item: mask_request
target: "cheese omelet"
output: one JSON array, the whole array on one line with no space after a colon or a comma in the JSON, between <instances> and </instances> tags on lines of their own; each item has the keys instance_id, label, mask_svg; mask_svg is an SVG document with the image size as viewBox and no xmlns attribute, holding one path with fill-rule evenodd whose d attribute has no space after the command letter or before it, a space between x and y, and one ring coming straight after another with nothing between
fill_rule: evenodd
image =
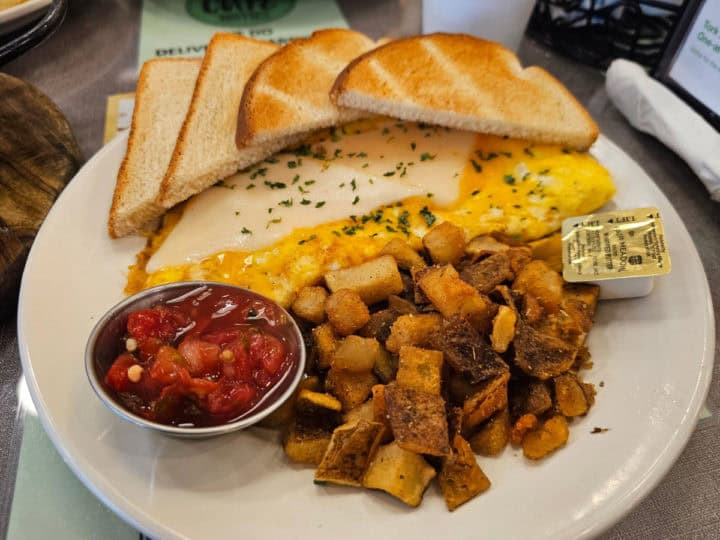
<instances>
[{"instance_id":1,"label":"cheese omelet","mask_svg":"<svg viewBox=\"0 0 720 540\"><path fill-rule=\"evenodd\" d=\"M392 238L401 238L419 250L422 236L433 226L447 220L466 229L467 238L496 231L525 243L556 232L565 218L590 213L604 205L616 192L610 174L590 154L548 145L387 119L354 123L318 134L296 150L283 152L220 183L167 214L161 228L154 233L130 270L126 292L130 293L159 284L185 280L207 280L230 283L252 289L288 306L301 287L318 282L327 270L358 264L376 255Z\"/></svg>"}]
</instances>

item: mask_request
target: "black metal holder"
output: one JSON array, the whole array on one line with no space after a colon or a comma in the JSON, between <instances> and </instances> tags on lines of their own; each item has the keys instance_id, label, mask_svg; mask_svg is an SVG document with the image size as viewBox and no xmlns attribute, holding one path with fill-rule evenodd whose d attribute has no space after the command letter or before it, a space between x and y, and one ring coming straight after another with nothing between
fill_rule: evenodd
<instances>
[{"instance_id":1,"label":"black metal holder","mask_svg":"<svg viewBox=\"0 0 720 540\"><path fill-rule=\"evenodd\" d=\"M659 61L687 2L679 5L673 2L658 0L538 0L528 27L530 35L561 52L582 62L605 69L613 59L620 57L635 61L652 70Z\"/></svg>"},{"instance_id":2,"label":"black metal holder","mask_svg":"<svg viewBox=\"0 0 720 540\"><path fill-rule=\"evenodd\" d=\"M54 0L43 16L35 23L13 34L8 42L4 43L0 43L0 65L7 63L30 49L38 45L52 34L60 25L64 19L67 12L67 0Z\"/></svg>"}]
</instances>

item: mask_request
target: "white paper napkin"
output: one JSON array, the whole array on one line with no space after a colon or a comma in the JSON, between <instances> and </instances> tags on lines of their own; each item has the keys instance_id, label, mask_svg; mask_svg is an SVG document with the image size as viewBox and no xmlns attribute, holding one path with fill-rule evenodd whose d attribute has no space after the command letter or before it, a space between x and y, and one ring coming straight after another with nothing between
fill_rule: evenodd
<instances>
[{"instance_id":1,"label":"white paper napkin","mask_svg":"<svg viewBox=\"0 0 720 540\"><path fill-rule=\"evenodd\" d=\"M720 134L683 101L663 85L649 76L641 66L633 62L617 58L607 70L606 89L611 100L635 128L654 136L680 156L694 171L706 186L714 200L720 201Z\"/></svg>"}]
</instances>

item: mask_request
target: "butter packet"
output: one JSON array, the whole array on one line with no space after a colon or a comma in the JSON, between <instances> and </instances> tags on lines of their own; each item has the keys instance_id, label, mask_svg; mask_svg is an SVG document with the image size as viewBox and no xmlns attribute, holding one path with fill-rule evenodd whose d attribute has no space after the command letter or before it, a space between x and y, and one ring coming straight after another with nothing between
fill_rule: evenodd
<instances>
[{"instance_id":1,"label":"butter packet","mask_svg":"<svg viewBox=\"0 0 720 540\"><path fill-rule=\"evenodd\" d=\"M597 282L601 287L601 297L605 299L644 296L652 290L654 276L668 273L671 269L671 263L665 240L663 225L658 208L648 207L581 216L564 220L562 226L562 242L563 278L569 282Z\"/></svg>"}]
</instances>

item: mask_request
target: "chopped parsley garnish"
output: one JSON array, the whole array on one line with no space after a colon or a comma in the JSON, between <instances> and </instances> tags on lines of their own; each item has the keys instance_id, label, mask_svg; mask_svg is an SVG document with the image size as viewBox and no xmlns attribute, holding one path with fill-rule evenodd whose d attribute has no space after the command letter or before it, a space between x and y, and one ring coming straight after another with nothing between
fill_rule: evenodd
<instances>
[{"instance_id":1,"label":"chopped parsley garnish","mask_svg":"<svg viewBox=\"0 0 720 540\"><path fill-rule=\"evenodd\" d=\"M502 151L499 153L508 158L511 158L512 156L512 152Z\"/></svg>"},{"instance_id":2,"label":"chopped parsley garnish","mask_svg":"<svg viewBox=\"0 0 720 540\"><path fill-rule=\"evenodd\" d=\"M389 171L385 173L384 172L383 176L388 177L395 175L395 171Z\"/></svg>"},{"instance_id":3,"label":"chopped parsley garnish","mask_svg":"<svg viewBox=\"0 0 720 540\"><path fill-rule=\"evenodd\" d=\"M484 155L482 150L477 150L475 153L481 161L489 161L498 157L498 154L494 152L491 152L486 155Z\"/></svg>"},{"instance_id":4,"label":"chopped parsley garnish","mask_svg":"<svg viewBox=\"0 0 720 540\"><path fill-rule=\"evenodd\" d=\"M293 186L294 185L300 180L300 175L298 174L296 174L291 182Z\"/></svg>"},{"instance_id":5,"label":"chopped parsley garnish","mask_svg":"<svg viewBox=\"0 0 720 540\"><path fill-rule=\"evenodd\" d=\"M416 144L415 142L411 142L410 146L413 151L416 149Z\"/></svg>"},{"instance_id":6,"label":"chopped parsley garnish","mask_svg":"<svg viewBox=\"0 0 720 540\"><path fill-rule=\"evenodd\" d=\"M307 186L315 184L316 181L312 179L310 180L306 180L303 184Z\"/></svg>"},{"instance_id":7,"label":"chopped parsley garnish","mask_svg":"<svg viewBox=\"0 0 720 540\"><path fill-rule=\"evenodd\" d=\"M341 235L341 233L335 230L333 230L332 233L333 234L336 236L340 237Z\"/></svg>"},{"instance_id":8,"label":"chopped parsley garnish","mask_svg":"<svg viewBox=\"0 0 720 540\"><path fill-rule=\"evenodd\" d=\"M222 179L215 184L215 186L224 188L229 189L234 189L235 187L234 183L233 185L232 185L225 183Z\"/></svg>"},{"instance_id":9,"label":"chopped parsley garnish","mask_svg":"<svg viewBox=\"0 0 720 540\"><path fill-rule=\"evenodd\" d=\"M475 172L479 173L483 171L482 165L477 162L473 159L471 159L471 162L475 171Z\"/></svg>"},{"instance_id":10,"label":"chopped parsley garnish","mask_svg":"<svg viewBox=\"0 0 720 540\"><path fill-rule=\"evenodd\" d=\"M436 216L429 210L427 206L424 206L419 212L420 216L424 217L427 226L432 226L436 220Z\"/></svg>"},{"instance_id":11,"label":"chopped parsley garnish","mask_svg":"<svg viewBox=\"0 0 720 540\"><path fill-rule=\"evenodd\" d=\"M315 208L320 208L326 204L326 202L324 201L320 201L315 204Z\"/></svg>"},{"instance_id":12,"label":"chopped parsley garnish","mask_svg":"<svg viewBox=\"0 0 720 540\"><path fill-rule=\"evenodd\" d=\"M362 168L366 168L370 165L367 163L366 163L362 165Z\"/></svg>"},{"instance_id":13,"label":"chopped parsley garnish","mask_svg":"<svg viewBox=\"0 0 720 540\"><path fill-rule=\"evenodd\" d=\"M305 189L303 186L299 185L298 184L298 189L301 194L306 194L310 192L310 191Z\"/></svg>"},{"instance_id":14,"label":"chopped parsley garnish","mask_svg":"<svg viewBox=\"0 0 720 540\"><path fill-rule=\"evenodd\" d=\"M250 179L253 180L259 176L263 176L263 178L266 174L268 169L266 168L259 168L254 172L250 175Z\"/></svg>"},{"instance_id":15,"label":"chopped parsley garnish","mask_svg":"<svg viewBox=\"0 0 720 540\"><path fill-rule=\"evenodd\" d=\"M235 215L238 216L240 215L240 211L235 211Z\"/></svg>"},{"instance_id":16,"label":"chopped parsley garnish","mask_svg":"<svg viewBox=\"0 0 720 540\"><path fill-rule=\"evenodd\" d=\"M255 184L251 183L246 186L246 190L248 190L252 189L256 187Z\"/></svg>"},{"instance_id":17,"label":"chopped parsley garnish","mask_svg":"<svg viewBox=\"0 0 720 540\"><path fill-rule=\"evenodd\" d=\"M389 128L385 127L387 128L383 128L382 133L382 135L386 135L390 133L390 132Z\"/></svg>"},{"instance_id":18,"label":"chopped parsley garnish","mask_svg":"<svg viewBox=\"0 0 720 540\"><path fill-rule=\"evenodd\" d=\"M368 155L364 152L361 152L357 154L357 157L362 158L368 157L366 156Z\"/></svg>"},{"instance_id":19,"label":"chopped parsley garnish","mask_svg":"<svg viewBox=\"0 0 720 540\"><path fill-rule=\"evenodd\" d=\"M510 185L514 185L516 181L515 177L509 174L507 174L503 176L503 180L506 184Z\"/></svg>"},{"instance_id":20,"label":"chopped parsley garnish","mask_svg":"<svg viewBox=\"0 0 720 540\"><path fill-rule=\"evenodd\" d=\"M534 157L534 153L532 152L531 148L527 147L523 150L525 154L531 157Z\"/></svg>"},{"instance_id":21,"label":"chopped parsley garnish","mask_svg":"<svg viewBox=\"0 0 720 540\"><path fill-rule=\"evenodd\" d=\"M436 154L434 155L429 154L431 153L425 152L421 154L420 160L422 161L433 160L436 156Z\"/></svg>"},{"instance_id":22,"label":"chopped parsley garnish","mask_svg":"<svg viewBox=\"0 0 720 540\"><path fill-rule=\"evenodd\" d=\"M301 205L310 205L311 203L311 201L303 198L300 202Z\"/></svg>"},{"instance_id":23,"label":"chopped parsley garnish","mask_svg":"<svg viewBox=\"0 0 720 540\"><path fill-rule=\"evenodd\" d=\"M298 242L298 245L302 245L305 244L305 243L316 239L318 237L314 234L312 234L306 239L304 239Z\"/></svg>"},{"instance_id":24,"label":"chopped parsley garnish","mask_svg":"<svg viewBox=\"0 0 720 540\"><path fill-rule=\"evenodd\" d=\"M549 168L541 170L538 174L541 175L545 175L549 173L550 171L550 169Z\"/></svg>"},{"instance_id":25,"label":"chopped parsley garnish","mask_svg":"<svg viewBox=\"0 0 720 540\"><path fill-rule=\"evenodd\" d=\"M267 223L266 228L267 229L272 224L277 224L281 222L283 220L280 218L274 218Z\"/></svg>"},{"instance_id":26,"label":"chopped parsley garnish","mask_svg":"<svg viewBox=\"0 0 720 540\"><path fill-rule=\"evenodd\" d=\"M514 204L513 207L514 208L518 209L522 208L522 206L518 204Z\"/></svg>"},{"instance_id":27,"label":"chopped parsley garnish","mask_svg":"<svg viewBox=\"0 0 720 540\"><path fill-rule=\"evenodd\" d=\"M389 232L394 233L398 231L389 225L386 225L386 230Z\"/></svg>"},{"instance_id":28,"label":"chopped parsley garnish","mask_svg":"<svg viewBox=\"0 0 720 540\"><path fill-rule=\"evenodd\" d=\"M265 162L271 164L276 164L278 161L279 160L273 157L271 157L266 159L265 158Z\"/></svg>"},{"instance_id":29,"label":"chopped parsley garnish","mask_svg":"<svg viewBox=\"0 0 720 540\"><path fill-rule=\"evenodd\" d=\"M294 152L296 156L308 156L312 154L311 148L309 144L305 144L300 146L296 148Z\"/></svg>"},{"instance_id":30,"label":"chopped parsley garnish","mask_svg":"<svg viewBox=\"0 0 720 540\"><path fill-rule=\"evenodd\" d=\"M398 218L398 223L403 226L405 227L409 227L410 226L409 219L409 212L406 210L402 212Z\"/></svg>"},{"instance_id":31,"label":"chopped parsley garnish","mask_svg":"<svg viewBox=\"0 0 720 540\"><path fill-rule=\"evenodd\" d=\"M265 180L264 183L267 186L272 190L277 189L283 189L287 187L285 183L281 182L273 182Z\"/></svg>"},{"instance_id":32,"label":"chopped parsley garnish","mask_svg":"<svg viewBox=\"0 0 720 540\"><path fill-rule=\"evenodd\" d=\"M357 189L357 185L356 180L357 179L353 178L350 183L351 187L352 187L352 191L355 191Z\"/></svg>"},{"instance_id":33,"label":"chopped parsley garnish","mask_svg":"<svg viewBox=\"0 0 720 540\"><path fill-rule=\"evenodd\" d=\"M279 206L290 207L293 205L293 199L291 198L279 202L278 204Z\"/></svg>"},{"instance_id":34,"label":"chopped parsley garnish","mask_svg":"<svg viewBox=\"0 0 720 540\"><path fill-rule=\"evenodd\" d=\"M342 149L338 148L334 150L334 157L336 158L340 156L342 152Z\"/></svg>"},{"instance_id":35,"label":"chopped parsley garnish","mask_svg":"<svg viewBox=\"0 0 720 540\"><path fill-rule=\"evenodd\" d=\"M478 195L480 192L479 188L478 190L474 190L471 194L473 196Z\"/></svg>"},{"instance_id":36,"label":"chopped parsley garnish","mask_svg":"<svg viewBox=\"0 0 720 540\"><path fill-rule=\"evenodd\" d=\"M241 229L241 233L244 234L252 234L252 231L246 227L244 227Z\"/></svg>"},{"instance_id":37,"label":"chopped parsley garnish","mask_svg":"<svg viewBox=\"0 0 720 540\"><path fill-rule=\"evenodd\" d=\"M427 199L428 198L430 198L434 197L434 194L429 192L429 193L426 194Z\"/></svg>"},{"instance_id":38,"label":"chopped parsley garnish","mask_svg":"<svg viewBox=\"0 0 720 540\"><path fill-rule=\"evenodd\" d=\"M359 196L355 196L355 198L353 200L352 204L355 205L359 202L360 199Z\"/></svg>"}]
</instances>

